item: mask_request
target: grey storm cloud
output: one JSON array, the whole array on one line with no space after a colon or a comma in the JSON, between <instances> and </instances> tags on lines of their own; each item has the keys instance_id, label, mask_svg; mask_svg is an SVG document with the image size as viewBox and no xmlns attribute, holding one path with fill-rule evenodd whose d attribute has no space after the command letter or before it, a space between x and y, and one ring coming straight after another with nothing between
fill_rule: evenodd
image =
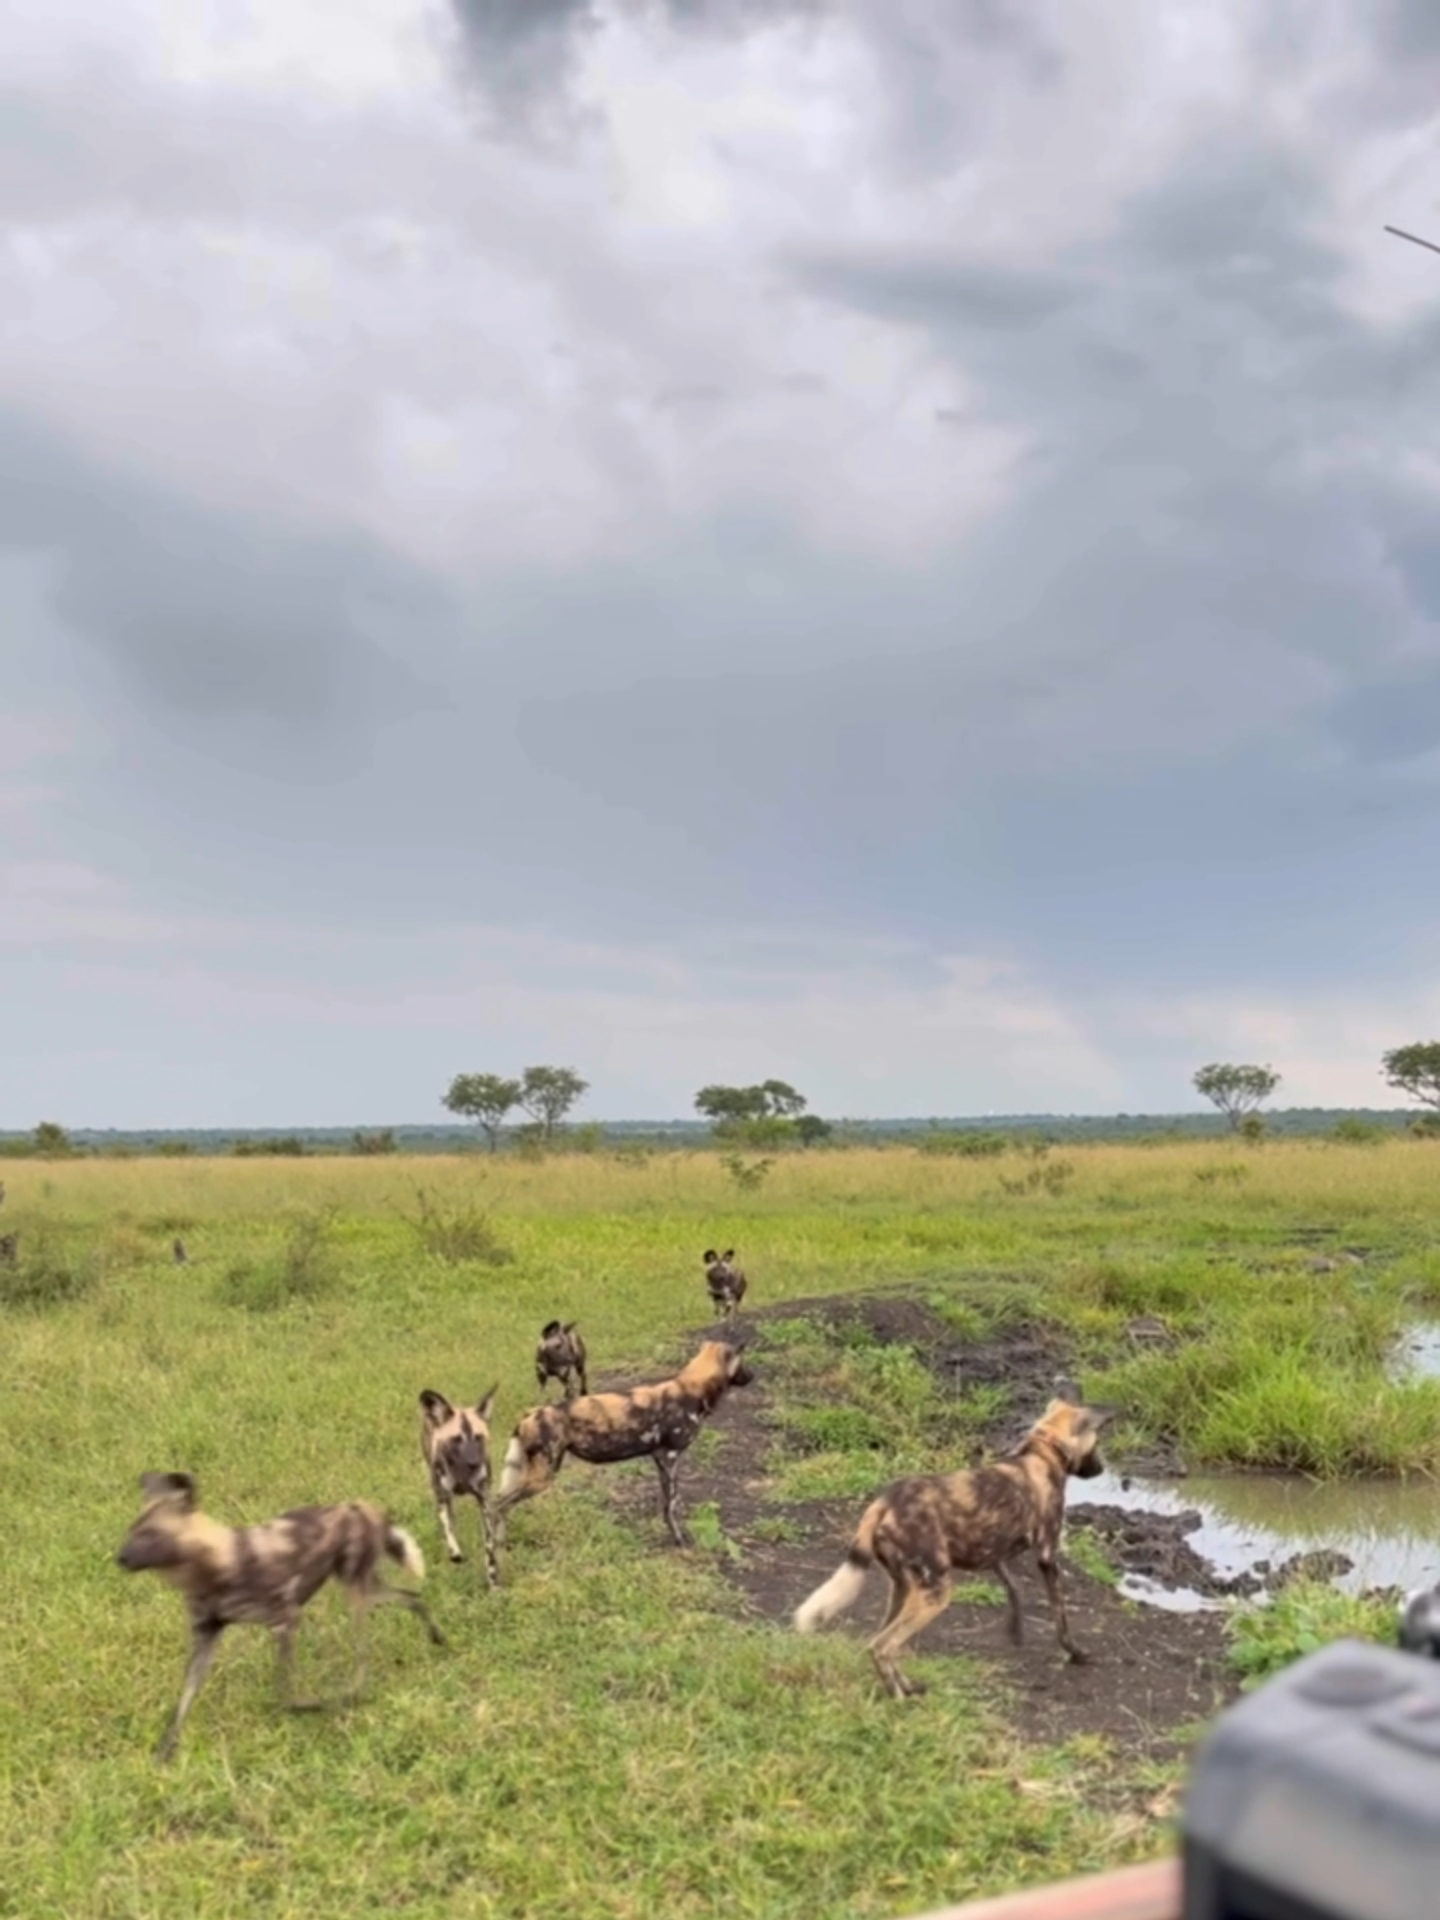
<instances>
[{"instance_id":1,"label":"grey storm cloud","mask_svg":"<svg viewBox=\"0 0 1440 1920\"><path fill-rule=\"evenodd\" d=\"M100 759L74 776L86 857L105 872L158 875L184 906L360 930L536 928L572 941L720 953L750 931L815 952L872 939L916 944L898 980L926 979L941 956L1016 954L1058 998L1313 985L1366 988L1413 964L1430 936L1415 886L1432 863L1440 783L1440 511L1427 478L1440 417L1440 259L1433 301L1413 319L1364 318L1350 297L1340 215L1367 223L1423 289L1432 258L1383 238L1373 196L1353 212L1333 151L1359 131L1400 133L1429 113L1440 74L1440 14L1403 2L1321 11L1282 0L1243 11L1256 98L1324 38L1323 87L1304 116L1207 109L1201 133L1179 152L1158 143L1068 241L965 229L964 169L1000 138L1020 94L1059 134L1107 110L1099 81L1063 38L1060 5L997 0L635 0L626 18L738 36L781 16L848 35L839 79L806 66L791 180L788 129L718 138L695 161L715 192L610 225L587 158L570 175L536 163L525 138L467 144L418 79L415 96L318 91L313 117L262 84L170 89L163 79L89 70L0 105L0 213L63 235L84 228L73 271L114 293L113 358L39 327L11 391L50 370L50 404L77 422L72 441L34 409L0 414L0 552L43 561L102 718ZM245 513L142 477L168 431L147 443L134 415L110 407L85 432L84 381L123 380L125 331L170 301L156 234L242 234L254 250L236 277L192 282L196 333L225 337L172 392L221 393L246 425L251 320L284 343L297 381L263 402L345 420L368 525L395 511L393 551L368 531L348 496L347 451ZM451 0L451 44L488 130L571 132L587 39L628 0ZM980 508L957 484L954 535L902 519L928 475L964 474L968 437L998 431L1017 449ZM244 490L200 414L178 468ZM1018 199L1052 192L1028 152L995 170ZM404 255L389 279L336 269L365 247ZM754 84L779 126L788 100L772 72ZM387 994L424 963L397 944ZM780 212L752 217L771 168ZM774 329L751 329L755 304L774 298Z\"/></svg>"},{"instance_id":2,"label":"grey storm cloud","mask_svg":"<svg viewBox=\"0 0 1440 1920\"><path fill-rule=\"evenodd\" d=\"M415 697L419 684L386 651L376 633L400 613L437 615L445 603L439 586L352 535L307 539L255 514L207 509L79 453L58 434L10 411L0 411L0 551L49 556L56 566L55 611L149 699L198 721L249 716L315 731Z\"/></svg>"},{"instance_id":3,"label":"grey storm cloud","mask_svg":"<svg viewBox=\"0 0 1440 1920\"><path fill-rule=\"evenodd\" d=\"M696 37L732 39L782 21L817 27L839 18L865 32L886 85L891 152L903 171L944 163L978 139L978 128L956 113L941 78L945 60L957 51L1001 57L1026 83L1050 86L1063 76L1064 60L1043 18L1049 9L1037 0L888 0L884 6L856 4L851 0L620 0L620 10L641 23L659 21ZM567 94L585 39L605 29L604 12L596 0L449 0L466 72L488 99L494 123L544 140L576 133L588 118L577 113Z\"/></svg>"},{"instance_id":4,"label":"grey storm cloud","mask_svg":"<svg viewBox=\"0 0 1440 1920\"><path fill-rule=\"evenodd\" d=\"M1403 448L1440 402L1440 324L1431 316L1380 334L1343 308L1337 258L1311 234L1316 188L1293 162L1255 146L1221 158L1194 152L1172 180L1135 196L1111 237L1033 271L997 271L932 251L807 252L792 269L817 299L911 325L980 382L988 403L1034 436L1035 480L955 561L909 582L900 605L855 604L851 616L897 638L872 660L802 671L652 678L619 694L551 696L527 708L522 738L553 777L632 808L665 791L703 845L749 842L816 892L847 890L941 938L983 924L1048 955L1061 975L1230 979L1339 973L1373 956L1373 933L1340 909L1358 896L1405 917L1414 865L1435 830L1436 788L1384 784L1389 765L1425 751L1436 737L1440 657L1432 633L1440 505L1382 454L1356 469L1350 447ZM1237 914L1255 937L1236 950Z\"/></svg>"}]
</instances>

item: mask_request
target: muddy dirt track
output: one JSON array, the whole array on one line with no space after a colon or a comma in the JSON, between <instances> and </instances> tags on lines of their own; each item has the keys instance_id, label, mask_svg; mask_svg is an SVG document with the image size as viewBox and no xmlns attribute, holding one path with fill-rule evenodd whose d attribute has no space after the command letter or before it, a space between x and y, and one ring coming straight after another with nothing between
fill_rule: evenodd
<instances>
[{"instance_id":1,"label":"muddy dirt track","mask_svg":"<svg viewBox=\"0 0 1440 1920\"><path fill-rule=\"evenodd\" d=\"M755 1333L758 1381L728 1397L712 1423L718 1443L708 1457L687 1456L680 1469L682 1511L714 1501L724 1533L740 1548L741 1558L719 1560L744 1612L779 1624L840 1562L865 1500L778 1502L770 1496L766 1465L775 1437L767 1423L762 1341L766 1320L808 1317L836 1326L860 1318L879 1342L908 1344L956 1393L982 1383L1004 1385L1009 1398L985 1444L994 1451L1006 1450L1042 1410L1069 1358L1054 1330L1022 1323L980 1342L964 1340L919 1301L900 1293L793 1301L743 1316L735 1323ZM1215 1613L1173 1611L1128 1600L1062 1555L1062 1577L1074 1638L1090 1657L1087 1665L1070 1665L1057 1647L1042 1584L1030 1561L1016 1568L1025 1612L1025 1643L1017 1650L1007 1642L1003 1603L973 1604L960 1597L916 1639L911 1652L931 1657L958 1652L983 1660L1006 1716L1023 1737L1049 1745L1079 1735L1102 1735L1132 1759L1170 1755L1239 1690L1226 1661L1223 1622ZM1082 1482L1073 1489L1069 1534L1090 1525L1111 1564L1169 1587L1216 1594L1233 1591L1187 1544L1192 1519L1085 1506ZM845 1634L868 1672L864 1641L879 1624L887 1583L877 1571L856 1606L830 1632ZM626 1474L614 1491L637 1524L656 1528L656 1480L648 1471ZM779 1520L790 1536L782 1544L764 1536ZM943 1674L931 1670L932 1685L943 1686ZM886 1475L877 1461L877 1489ZM718 1326L697 1337L722 1335Z\"/></svg>"}]
</instances>

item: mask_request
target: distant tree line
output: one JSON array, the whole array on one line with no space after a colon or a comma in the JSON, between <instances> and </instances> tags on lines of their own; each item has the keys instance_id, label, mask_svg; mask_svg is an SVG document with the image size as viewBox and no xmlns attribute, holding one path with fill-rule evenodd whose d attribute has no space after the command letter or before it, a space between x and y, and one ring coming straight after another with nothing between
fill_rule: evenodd
<instances>
[{"instance_id":1,"label":"distant tree line","mask_svg":"<svg viewBox=\"0 0 1440 1920\"><path fill-rule=\"evenodd\" d=\"M936 1133L937 1122L832 1123L809 1111L809 1102L790 1082L772 1078L752 1084L708 1084L697 1091L693 1103L715 1142L734 1148L814 1147L919 1135L934 1152L992 1153L1003 1151L1007 1138L989 1121L949 1122L949 1133ZM475 1124L493 1153L510 1134L520 1149L543 1151L561 1145L592 1152L607 1134L598 1123L567 1130L566 1121L591 1086L573 1067L532 1064L513 1077L490 1072L456 1074L440 1102L452 1115ZM0 1158L62 1159L96 1151L184 1156L196 1151L226 1150L238 1157L303 1156L315 1149L378 1157L403 1150L396 1128L357 1130L315 1129L281 1135L226 1136L217 1129L162 1137L102 1135L112 1145L78 1142L67 1127L46 1119L24 1134L0 1135ZM1211 1062L1195 1071L1191 1083L1242 1139L1259 1140L1271 1124L1261 1109L1281 1087L1281 1075L1267 1064ZM1380 1070L1387 1084L1425 1110L1408 1123L1413 1135L1440 1138L1440 1040L1410 1042L1384 1052ZM1113 1117L1015 1116L1011 1132L1033 1134L1039 1126L1054 1138L1178 1138L1193 1131L1195 1123L1176 1116L1119 1116ZM1362 1120L1346 1109L1313 1109L1290 1116L1285 1131L1315 1133L1328 1117L1334 1138L1381 1138L1399 1122L1381 1114ZM687 1138L694 1123L670 1123L648 1131L629 1126L615 1130L628 1138L644 1137L658 1145ZM424 1150L444 1150L438 1139L432 1148L424 1129L399 1129ZM517 1111L528 1117L522 1126L507 1125Z\"/></svg>"}]
</instances>

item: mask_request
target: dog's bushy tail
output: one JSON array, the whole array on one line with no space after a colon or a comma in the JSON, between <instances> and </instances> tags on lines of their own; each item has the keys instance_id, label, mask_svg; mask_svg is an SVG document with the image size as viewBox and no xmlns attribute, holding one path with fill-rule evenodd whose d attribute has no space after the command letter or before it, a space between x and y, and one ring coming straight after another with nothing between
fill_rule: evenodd
<instances>
[{"instance_id":1,"label":"dog's bushy tail","mask_svg":"<svg viewBox=\"0 0 1440 1920\"><path fill-rule=\"evenodd\" d=\"M867 1573L874 1562L873 1544L876 1528L884 1508L883 1498L878 1498L865 1510L845 1560L833 1575L800 1604L793 1616L793 1626L801 1633L812 1632L854 1604L862 1591Z\"/></svg>"},{"instance_id":2,"label":"dog's bushy tail","mask_svg":"<svg viewBox=\"0 0 1440 1920\"><path fill-rule=\"evenodd\" d=\"M418 1543L409 1532L389 1522L384 1537L384 1551L389 1558L396 1562L415 1579L424 1581L426 1571L423 1553Z\"/></svg>"}]
</instances>

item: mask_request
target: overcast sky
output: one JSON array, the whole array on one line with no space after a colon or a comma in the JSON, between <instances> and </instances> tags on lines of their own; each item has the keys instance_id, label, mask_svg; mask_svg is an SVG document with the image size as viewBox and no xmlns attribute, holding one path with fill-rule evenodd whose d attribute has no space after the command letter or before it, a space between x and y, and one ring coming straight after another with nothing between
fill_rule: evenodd
<instances>
[{"instance_id":1,"label":"overcast sky","mask_svg":"<svg viewBox=\"0 0 1440 1920\"><path fill-rule=\"evenodd\" d=\"M345 1124L433 1120L453 1072L573 1064L596 1117L683 1116L702 1082L785 1076L831 1115L1180 1109L1202 1061L1271 1061L1288 1103L1386 1104L1380 1051L1440 1031L1440 257L1384 234L1387 221L1440 240L1440 5L1408 0L109 0L8 0L0 26L0 1126Z\"/></svg>"}]
</instances>

